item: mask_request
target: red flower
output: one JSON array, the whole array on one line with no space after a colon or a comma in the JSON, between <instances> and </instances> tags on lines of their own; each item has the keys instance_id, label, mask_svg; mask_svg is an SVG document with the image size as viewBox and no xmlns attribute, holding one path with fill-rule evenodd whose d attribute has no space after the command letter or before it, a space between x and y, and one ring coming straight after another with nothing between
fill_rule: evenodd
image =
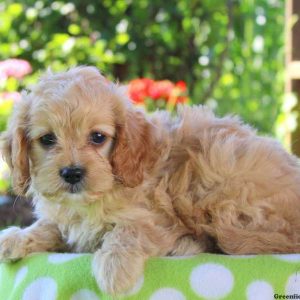
<instances>
[{"instance_id":1,"label":"red flower","mask_svg":"<svg viewBox=\"0 0 300 300\"><path fill-rule=\"evenodd\" d=\"M173 107L177 103L185 103L188 101L188 97L186 96L187 92L187 87L185 81L179 81L175 84L169 80L152 81L152 79L144 78L132 80L129 84L128 88L129 96L134 102L138 104L143 103L146 98L150 98L154 100L163 99L168 102L168 105Z\"/></svg>"},{"instance_id":2,"label":"red flower","mask_svg":"<svg viewBox=\"0 0 300 300\"><path fill-rule=\"evenodd\" d=\"M31 72L32 70L31 65L27 61L20 59L6 59L8 60L0 61L0 78L4 78L5 79L11 76L20 79Z\"/></svg>"},{"instance_id":3,"label":"red flower","mask_svg":"<svg viewBox=\"0 0 300 300\"><path fill-rule=\"evenodd\" d=\"M188 97L186 96L179 96L178 98L177 96L177 101L175 102L180 103L187 103L188 101Z\"/></svg>"},{"instance_id":4,"label":"red flower","mask_svg":"<svg viewBox=\"0 0 300 300\"><path fill-rule=\"evenodd\" d=\"M186 92L187 88L187 86L185 82L183 81L179 81L176 83L176 87L178 87L182 92Z\"/></svg>"},{"instance_id":5,"label":"red flower","mask_svg":"<svg viewBox=\"0 0 300 300\"><path fill-rule=\"evenodd\" d=\"M183 81L178 81L175 86L176 88L177 98L176 103L184 103L188 102L188 97L186 96L187 90L187 86L185 82Z\"/></svg>"},{"instance_id":6,"label":"red flower","mask_svg":"<svg viewBox=\"0 0 300 300\"><path fill-rule=\"evenodd\" d=\"M129 96L135 103L143 103L145 99L145 98L149 96L149 90L152 85L153 85L154 81L150 79L144 78L140 78L142 79L136 79L131 81L128 88Z\"/></svg>"},{"instance_id":7,"label":"red flower","mask_svg":"<svg viewBox=\"0 0 300 300\"><path fill-rule=\"evenodd\" d=\"M161 80L163 81L159 81L153 82L155 83L151 85L149 91L149 96L154 99L157 99L162 98L166 100L169 98L175 86L171 81L167 80Z\"/></svg>"}]
</instances>

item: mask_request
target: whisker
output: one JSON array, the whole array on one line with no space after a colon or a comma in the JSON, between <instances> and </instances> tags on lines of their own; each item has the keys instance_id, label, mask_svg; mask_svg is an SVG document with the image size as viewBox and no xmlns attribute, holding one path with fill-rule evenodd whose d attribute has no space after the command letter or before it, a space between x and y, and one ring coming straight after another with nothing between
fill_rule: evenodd
<instances>
[{"instance_id":1,"label":"whisker","mask_svg":"<svg viewBox=\"0 0 300 300\"><path fill-rule=\"evenodd\" d=\"M12 208L13 208L13 211L15 211L15 207L16 203L21 197L20 195L17 195L14 200Z\"/></svg>"}]
</instances>

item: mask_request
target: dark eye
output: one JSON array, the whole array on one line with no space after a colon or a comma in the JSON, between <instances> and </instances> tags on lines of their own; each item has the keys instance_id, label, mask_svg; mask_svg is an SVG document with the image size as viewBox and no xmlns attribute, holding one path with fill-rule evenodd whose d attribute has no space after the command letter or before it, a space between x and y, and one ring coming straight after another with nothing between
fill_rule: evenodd
<instances>
[{"instance_id":1,"label":"dark eye","mask_svg":"<svg viewBox=\"0 0 300 300\"><path fill-rule=\"evenodd\" d=\"M48 147L53 146L56 142L56 136L52 133L48 133L50 134L47 134L39 138L40 143L44 146Z\"/></svg>"},{"instance_id":2,"label":"dark eye","mask_svg":"<svg viewBox=\"0 0 300 300\"><path fill-rule=\"evenodd\" d=\"M98 132L94 132L92 133L91 134L90 139L93 144L101 144L106 140L106 136L103 134Z\"/></svg>"}]
</instances>

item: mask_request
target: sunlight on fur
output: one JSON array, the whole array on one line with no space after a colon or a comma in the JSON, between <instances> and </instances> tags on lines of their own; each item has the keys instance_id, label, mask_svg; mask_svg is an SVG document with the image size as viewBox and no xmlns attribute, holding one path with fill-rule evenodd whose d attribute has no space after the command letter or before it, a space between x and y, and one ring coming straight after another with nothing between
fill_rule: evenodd
<instances>
[{"instance_id":1,"label":"sunlight on fur","mask_svg":"<svg viewBox=\"0 0 300 300\"><path fill-rule=\"evenodd\" d=\"M191 255L203 252L218 252L230 254L291 253L300 252L300 170L296 157L289 154L273 139L256 135L255 131L235 117L218 118L205 106L179 107L177 117L172 117L166 112L157 112L149 116L132 105L123 88L106 80L95 67L75 67L61 74L46 73L30 91L23 93L23 99L18 103L2 138L3 142L2 151L11 170L14 190L18 194L32 197L37 218L36 223L25 229L13 227L6 230L0 235L0 260L5 261L19 259L33 252L50 251L94 252L93 271L100 288L111 294L120 294L131 288L142 274L145 262L150 256L171 255Z\"/></svg>"}]
</instances>

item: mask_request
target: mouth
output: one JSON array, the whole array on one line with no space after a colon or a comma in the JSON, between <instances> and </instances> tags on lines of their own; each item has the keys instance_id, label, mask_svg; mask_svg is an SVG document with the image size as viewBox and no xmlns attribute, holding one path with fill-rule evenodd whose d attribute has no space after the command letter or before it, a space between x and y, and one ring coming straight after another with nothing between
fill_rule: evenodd
<instances>
[{"instance_id":1,"label":"mouth","mask_svg":"<svg viewBox=\"0 0 300 300\"><path fill-rule=\"evenodd\" d=\"M74 205L75 203L84 205L88 205L103 198L105 192L101 191L91 191L87 189L85 185L78 183L80 184L69 185L65 185L58 191L50 193L44 192L41 194L47 199L54 202L67 204L70 205L70 204Z\"/></svg>"},{"instance_id":2,"label":"mouth","mask_svg":"<svg viewBox=\"0 0 300 300\"><path fill-rule=\"evenodd\" d=\"M69 186L67 189L68 192L72 194L76 194L81 192L83 189L82 184L77 183L79 184L74 184Z\"/></svg>"}]
</instances>

